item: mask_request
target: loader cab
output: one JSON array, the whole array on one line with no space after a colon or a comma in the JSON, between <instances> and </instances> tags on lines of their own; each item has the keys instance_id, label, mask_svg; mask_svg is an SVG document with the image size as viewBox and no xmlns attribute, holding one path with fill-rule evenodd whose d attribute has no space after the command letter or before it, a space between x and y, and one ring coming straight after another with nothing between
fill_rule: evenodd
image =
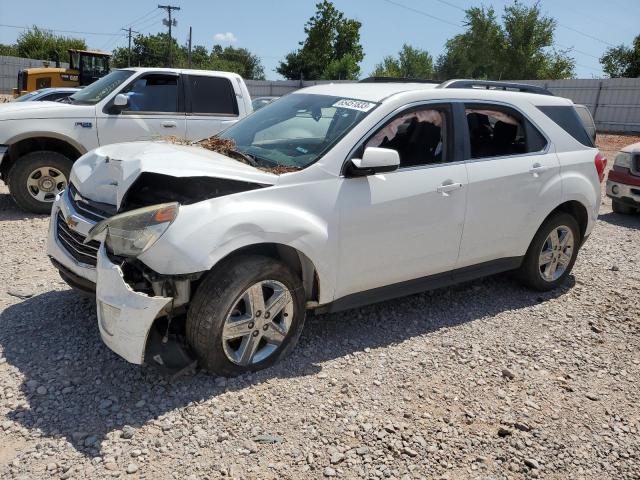
<instances>
[{"instance_id":1,"label":"loader cab","mask_svg":"<svg viewBox=\"0 0 640 480\"><path fill-rule=\"evenodd\" d=\"M97 51L69 49L69 68L60 67L58 60L55 67L50 67L47 61L42 67L24 69L18 73L17 87L12 90L15 97L43 88L60 87L75 87L88 85L109 73L109 62L111 54Z\"/></svg>"}]
</instances>

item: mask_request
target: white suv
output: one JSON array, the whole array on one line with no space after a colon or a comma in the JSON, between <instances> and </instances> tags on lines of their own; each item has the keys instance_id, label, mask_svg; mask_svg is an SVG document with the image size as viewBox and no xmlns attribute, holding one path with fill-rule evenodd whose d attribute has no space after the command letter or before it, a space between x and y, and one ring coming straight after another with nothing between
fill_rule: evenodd
<instances>
[{"instance_id":1,"label":"white suv","mask_svg":"<svg viewBox=\"0 0 640 480\"><path fill-rule=\"evenodd\" d=\"M293 93L261 109L222 133L221 138L233 141L223 155L202 148L161 143L121 144L98 148L74 164L70 186L53 204L48 252L64 279L77 288L95 289L100 332L106 345L130 362L141 363L151 357L160 358L169 338L182 336L203 367L226 376L269 366L293 348L300 334L307 310L330 312L377 302L508 270L515 270L526 285L544 291L564 283L596 220L600 201L599 175L605 166L569 100L541 94L462 88L455 82L439 86L407 83L365 83L316 86Z\"/></svg>"}]
</instances>

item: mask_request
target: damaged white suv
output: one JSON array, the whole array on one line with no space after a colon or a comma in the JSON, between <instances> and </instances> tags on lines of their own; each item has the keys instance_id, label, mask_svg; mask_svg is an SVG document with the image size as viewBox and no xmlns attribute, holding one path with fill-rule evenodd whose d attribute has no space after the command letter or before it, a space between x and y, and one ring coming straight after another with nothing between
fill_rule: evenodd
<instances>
[{"instance_id":1,"label":"damaged white suv","mask_svg":"<svg viewBox=\"0 0 640 480\"><path fill-rule=\"evenodd\" d=\"M73 286L96 291L99 326L104 343L131 363L141 363L180 338L205 368L225 376L268 367L293 348L301 332L307 310L327 312L363 305L513 269L526 284L538 290L550 290L565 281L597 218L603 162L569 100L543 94L501 91L499 84L483 91L461 81L437 85L402 83L365 83L316 86L288 95L230 127L216 141L226 146L224 155L200 147L161 143L134 143L105 146L83 155L72 168L69 188L58 197L52 211L48 253L65 280Z\"/></svg>"}]
</instances>

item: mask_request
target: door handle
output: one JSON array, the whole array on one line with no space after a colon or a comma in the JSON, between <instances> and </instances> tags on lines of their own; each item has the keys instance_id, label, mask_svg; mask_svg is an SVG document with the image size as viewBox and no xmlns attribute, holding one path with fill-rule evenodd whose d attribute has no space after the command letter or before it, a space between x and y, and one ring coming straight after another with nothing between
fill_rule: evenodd
<instances>
[{"instance_id":1,"label":"door handle","mask_svg":"<svg viewBox=\"0 0 640 480\"><path fill-rule=\"evenodd\" d=\"M534 175L533 176L537 178L538 177L540 173L544 173L550 169L550 167L541 165L540 163L534 163L529 172Z\"/></svg>"},{"instance_id":2,"label":"door handle","mask_svg":"<svg viewBox=\"0 0 640 480\"><path fill-rule=\"evenodd\" d=\"M162 127L167 128L173 128L177 127L177 123L174 121L163 121L161 124Z\"/></svg>"},{"instance_id":3,"label":"door handle","mask_svg":"<svg viewBox=\"0 0 640 480\"><path fill-rule=\"evenodd\" d=\"M463 184L461 183L443 183L442 185L436 188L436 191L444 196L449 196L449 193L462 188Z\"/></svg>"}]
</instances>

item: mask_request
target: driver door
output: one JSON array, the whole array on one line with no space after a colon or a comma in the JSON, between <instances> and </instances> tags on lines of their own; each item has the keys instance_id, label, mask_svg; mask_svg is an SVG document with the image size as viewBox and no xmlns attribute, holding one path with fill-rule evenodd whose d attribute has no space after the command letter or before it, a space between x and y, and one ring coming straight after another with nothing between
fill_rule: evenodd
<instances>
[{"instance_id":1,"label":"driver door","mask_svg":"<svg viewBox=\"0 0 640 480\"><path fill-rule=\"evenodd\" d=\"M450 271L454 268L458 257L465 215L467 190L467 171L460 152L454 151L452 111L449 104L430 104L403 112L389 121L363 143L363 147L370 146L395 149L400 155L400 168L393 172L353 178L343 178L335 209L340 213L340 242L336 298L381 287L393 285L404 289L402 283Z\"/></svg>"},{"instance_id":2,"label":"driver door","mask_svg":"<svg viewBox=\"0 0 640 480\"><path fill-rule=\"evenodd\" d=\"M154 140L169 136L184 138L186 134L186 117L181 96L182 85L179 74L167 73L150 73L136 78L120 92L128 97L128 105L121 109L116 109L111 103L104 107L103 111L98 113L98 137L101 145L131 141Z\"/></svg>"}]
</instances>

